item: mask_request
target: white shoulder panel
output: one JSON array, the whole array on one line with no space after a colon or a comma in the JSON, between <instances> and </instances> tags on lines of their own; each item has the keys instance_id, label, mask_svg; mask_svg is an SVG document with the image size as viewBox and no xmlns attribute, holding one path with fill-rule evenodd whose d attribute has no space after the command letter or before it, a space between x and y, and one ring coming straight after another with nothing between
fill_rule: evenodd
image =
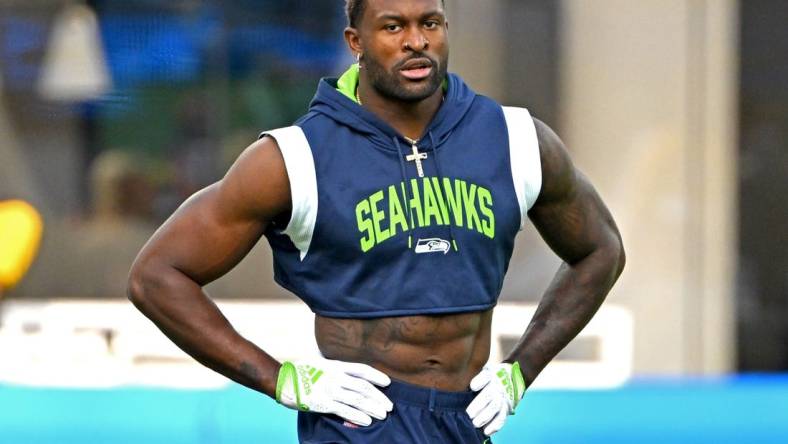
<instances>
[{"instance_id":1,"label":"white shoulder panel","mask_svg":"<svg viewBox=\"0 0 788 444\"><path fill-rule=\"evenodd\" d=\"M511 169L514 185L521 213L521 231L525 226L527 219L527 213L534 204L540 193L542 182L542 175L539 145L535 127L533 120L527 109L515 107L502 107L508 129Z\"/></svg>"},{"instance_id":2,"label":"white shoulder panel","mask_svg":"<svg viewBox=\"0 0 788 444\"><path fill-rule=\"evenodd\" d=\"M310 146L301 128L296 125L265 132L261 136L269 136L275 139L283 156L289 179L291 192L292 210L289 223L283 233L287 235L300 252L300 257L302 261L309 250L315 226L318 206L318 200L316 176L314 160Z\"/></svg>"}]
</instances>

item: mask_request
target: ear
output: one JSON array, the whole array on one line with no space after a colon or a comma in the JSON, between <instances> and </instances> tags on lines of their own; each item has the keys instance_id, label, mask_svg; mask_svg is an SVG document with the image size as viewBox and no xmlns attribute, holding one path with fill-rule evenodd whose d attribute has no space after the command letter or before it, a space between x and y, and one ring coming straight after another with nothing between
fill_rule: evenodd
<instances>
[{"instance_id":1,"label":"ear","mask_svg":"<svg viewBox=\"0 0 788 444\"><path fill-rule=\"evenodd\" d=\"M359 32L356 28L348 27L344 31L344 37L347 45L350 50L354 55L363 53L363 47L361 43L361 38Z\"/></svg>"}]
</instances>

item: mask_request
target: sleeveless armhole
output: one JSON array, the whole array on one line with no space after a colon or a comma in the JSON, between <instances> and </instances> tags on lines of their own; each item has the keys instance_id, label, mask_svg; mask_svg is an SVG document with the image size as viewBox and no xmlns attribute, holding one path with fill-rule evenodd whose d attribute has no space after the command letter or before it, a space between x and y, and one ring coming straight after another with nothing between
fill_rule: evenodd
<instances>
[{"instance_id":1,"label":"sleeveless armhole","mask_svg":"<svg viewBox=\"0 0 788 444\"><path fill-rule=\"evenodd\" d=\"M290 220L283 233L289 237L300 253L300 258L302 262L308 252L312 240L317 216L318 202L317 185L314 160L310 146L302 129L296 125L264 132L259 137L269 136L275 139L283 156L290 184L292 207Z\"/></svg>"},{"instance_id":2,"label":"sleeveless armhole","mask_svg":"<svg viewBox=\"0 0 788 444\"><path fill-rule=\"evenodd\" d=\"M513 181L520 209L521 217L520 231L524 228L527 220L527 213L537 200L541 189L542 177L540 153L538 139L533 119L527 109L515 107L502 107L508 130L511 167Z\"/></svg>"}]
</instances>

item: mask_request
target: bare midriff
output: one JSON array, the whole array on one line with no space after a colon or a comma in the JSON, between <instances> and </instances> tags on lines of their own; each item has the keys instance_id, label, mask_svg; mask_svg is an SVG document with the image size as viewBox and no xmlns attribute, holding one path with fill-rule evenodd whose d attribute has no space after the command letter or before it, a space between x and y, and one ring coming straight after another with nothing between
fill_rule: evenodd
<instances>
[{"instance_id":1,"label":"bare midriff","mask_svg":"<svg viewBox=\"0 0 788 444\"><path fill-rule=\"evenodd\" d=\"M470 381L481 369L489 358L492 310L481 312L443 315L393 317L373 319L341 319L315 316L315 335L319 349L326 358L345 361L365 363L387 374L392 378L416 385L448 391L468 390Z\"/></svg>"}]
</instances>

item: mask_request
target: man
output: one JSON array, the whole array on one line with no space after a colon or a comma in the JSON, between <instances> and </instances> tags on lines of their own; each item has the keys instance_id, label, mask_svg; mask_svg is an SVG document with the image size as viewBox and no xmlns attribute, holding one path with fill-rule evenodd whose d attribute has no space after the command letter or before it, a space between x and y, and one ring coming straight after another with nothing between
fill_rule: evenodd
<instances>
[{"instance_id":1,"label":"man","mask_svg":"<svg viewBox=\"0 0 788 444\"><path fill-rule=\"evenodd\" d=\"M448 74L448 25L441 0L350 0L346 6L350 25L345 31L346 43L360 62L338 80L322 80L308 113L292 127L267 132L244 152L221 181L195 194L166 222L143 249L130 273L129 298L184 350L209 367L300 412L298 421L300 442L479 443L500 429L540 370L589 322L624 266L621 238L609 213L585 177L575 170L560 139L544 124L531 118L525 109L505 108L471 91L458 76ZM324 357L282 364L236 333L200 287L228 272L264 234L274 251L276 281L303 299L315 313L315 338ZM492 310L500 291L516 236L528 216L563 263L520 342L502 363L485 364L489 356Z\"/></svg>"}]
</instances>

